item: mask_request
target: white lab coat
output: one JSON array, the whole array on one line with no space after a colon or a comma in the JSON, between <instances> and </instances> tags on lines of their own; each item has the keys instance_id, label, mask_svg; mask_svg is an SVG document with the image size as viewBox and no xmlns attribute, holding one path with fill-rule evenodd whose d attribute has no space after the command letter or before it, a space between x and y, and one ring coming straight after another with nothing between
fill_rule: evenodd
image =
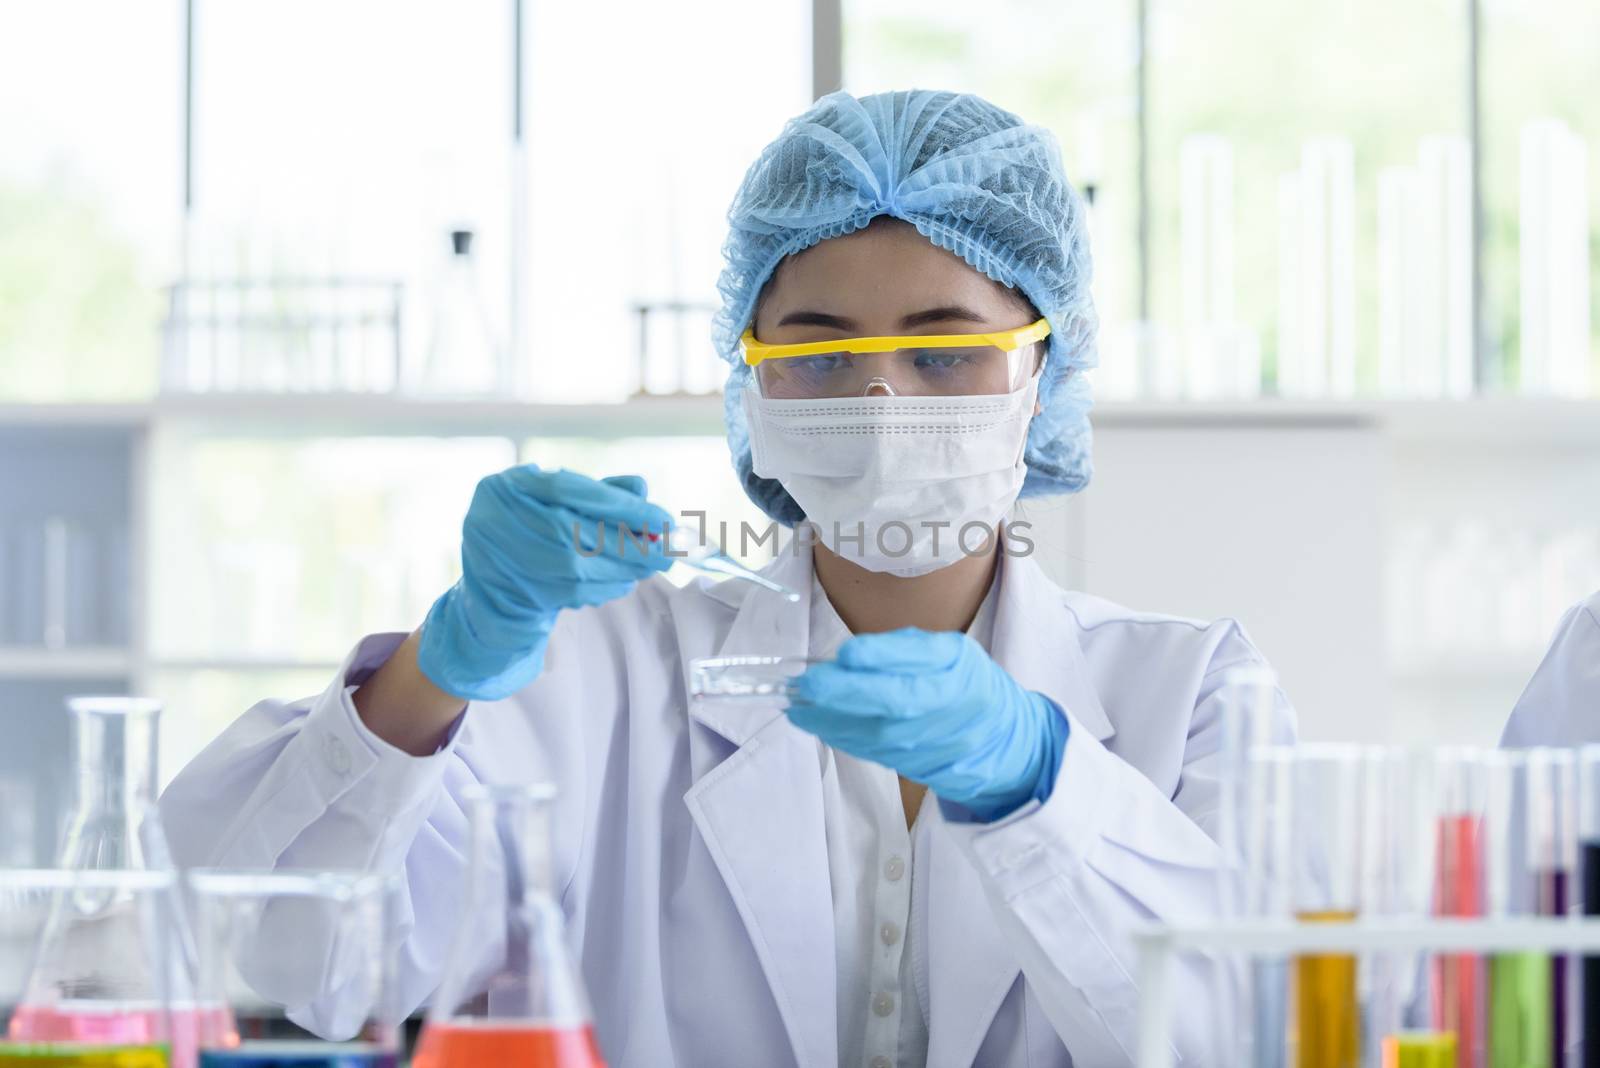
<instances>
[{"instance_id":1,"label":"white lab coat","mask_svg":"<svg viewBox=\"0 0 1600 1068\"><path fill-rule=\"evenodd\" d=\"M773 708L691 707L686 694L687 661L705 655L805 653L810 610L734 581L677 588L657 577L607 605L560 614L539 679L506 701L473 703L440 753L415 759L367 732L348 696L401 642L397 633L363 639L326 692L310 701L258 703L185 768L161 800L172 848L182 865L405 870L403 975L407 1005L421 1003L435 985L458 914L467 823L458 796L469 783L550 777L560 789L554 832L554 876L595 1012L599 1041L612 1067L832 1066L838 1063L831 899L823 816L820 744ZM916 865L929 890L920 995L930 1030L928 1064L937 1068L1094 1068L1132 1063L1137 1013L1133 928L1148 920L1193 921L1214 913L1216 847L1206 832L1216 817L1219 715L1243 696L1224 684L1226 669L1262 659L1236 624L1141 614L1053 585L1030 559L1005 562L994 623L993 656L1020 684L1049 696L1070 716L1071 731L1053 794L989 826L965 822L948 809ZM1175 972L1174 1044L1188 1063L1204 1063L1216 1027L1211 974L1196 966ZM772 577L798 590L811 590L808 550L771 564ZM1293 713L1280 694L1278 737L1293 738Z\"/></svg>"},{"instance_id":2,"label":"white lab coat","mask_svg":"<svg viewBox=\"0 0 1600 1068\"><path fill-rule=\"evenodd\" d=\"M1552 643L1508 719L1500 744L1509 747L1546 746L1573 746L1600 743L1600 591L1569 609L1562 619Z\"/></svg>"}]
</instances>

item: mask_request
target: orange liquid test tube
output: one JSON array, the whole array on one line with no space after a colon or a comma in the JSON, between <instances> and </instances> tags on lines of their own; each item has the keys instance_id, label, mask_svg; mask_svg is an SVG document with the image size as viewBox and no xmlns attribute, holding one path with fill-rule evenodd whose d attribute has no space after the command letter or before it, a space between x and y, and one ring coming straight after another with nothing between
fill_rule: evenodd
<instances>
[{"instance_id":1,"label":"orange liquid test tube","mask_svg":"<svg viewBox=\"0 0 1600 1068\"><path fill-rule=\"evenodd\" d=\"M1296 1068L1361 1068L1360 1035L1360 1010L1357 993L1357 959L1349 954L1305 954L1295 957L1293 980L1293 1017L1291 1040ZM1296 918L1302 923L1348 923L1356 919L1354 911L1302 912Z\"/></svg>"}]
</instances>

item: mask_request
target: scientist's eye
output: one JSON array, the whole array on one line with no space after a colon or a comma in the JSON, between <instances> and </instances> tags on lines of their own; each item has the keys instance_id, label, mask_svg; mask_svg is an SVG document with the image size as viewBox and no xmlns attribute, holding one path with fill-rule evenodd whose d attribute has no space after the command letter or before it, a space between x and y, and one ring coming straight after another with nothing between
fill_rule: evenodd
<instances>
[{"instance_id":1,"label":"scientist's eye","mask_svg":"<svg viewBox=\"0 0 1600 1068\"><path fill-rule=\"evenodd\" d=\"M824 375L838 371L848 370L851 365L851 357L847 354L824 354L813 356L792 357L788 362L794 365L792 369L796 374L815 375Z\"/></svg>"},{"instance_id":2,"label":"scientist's eye","mask_svg":"<svg viewBox=\"0 0 1600 1068\"><path fill-rule=\"evenodd\" d=\"M958 370L969 366L973 363L972 350L953 349L949 350L934 350L924 349L916 351L914 366L921 370L937 372Z\"/></svg>"}]
</instances>

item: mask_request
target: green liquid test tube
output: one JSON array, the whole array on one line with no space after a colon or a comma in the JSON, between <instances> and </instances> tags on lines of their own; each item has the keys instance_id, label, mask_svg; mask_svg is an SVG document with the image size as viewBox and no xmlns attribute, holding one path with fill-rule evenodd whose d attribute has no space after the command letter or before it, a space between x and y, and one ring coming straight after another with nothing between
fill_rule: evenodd
<instances>
[{"instance_id":1,"label":"green liquid test tube","mask_svg":"<svg viewBox=\"0 0 1600 1068\"><path fill-rule=\"evenodd\" d=\"M1545 953L1526 952L1494 955L1489 962L1488 1068L1555 1068L1551 1028L1553 1016L1550 957Z\"/></svg>"}]
</instances>

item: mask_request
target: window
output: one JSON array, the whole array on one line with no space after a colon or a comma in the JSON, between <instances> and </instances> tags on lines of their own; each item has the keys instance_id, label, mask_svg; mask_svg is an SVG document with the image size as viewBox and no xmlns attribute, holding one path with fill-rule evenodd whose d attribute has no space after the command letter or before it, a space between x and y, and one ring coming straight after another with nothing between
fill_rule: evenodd
<instances>
[{"instance_id":1,"label":"window","mask_svg":"<svg viewBox=\"0 0 1600 1068\"><path fill-rule=\"evenodd\" d=\"M1600 162L1593 157L1600 135L1600 8L1585 0L1484 0L1481 86L1486 340L1496 385L1533 392L1590 395L1600 387L1599 345L1600 278L1593 269L1600 230Z\"/></svg>"},{"instance_id":2,"label":"window","mask_svg":"<svg viewBox=\"0 0 1600 1068\"><path fill-rule=\"evenodd\" d=\"M5 130L5 150L0 155L0 400L116 399L146 395L153 389L163 304L159 288L169 280L176 261L181 194L181 6L155 0L121 3L64 0L27 6L25 27L20 9L7 10L0 28L0 128Z\"/></svg>"},{"instance_id":3,"label":"window","mask_svg":"<svg viewBox=\"0 0 1600 1068\"><path fill-rule=\"evenodd\" d=\"M1421 183L1431 154L1445 156L1424 195L1458 193L1457 232L1431 235L1438 243L1453 238L1459 279L1470 281L1469 157L1465 137L1465 30L1460 3L1426 0L1396 6L1376 0L1306 6L1259 0L1151 0L1149 33L1150 288L1152 321L1159 325L1150 391L1161 395L1229 394L1234 373L1265 375L1282 393L1370 393L1380 388L1383 316L1399 313L1400 281L1386 278L1379 244L1402 237L1381 232L1397 221L1380 215L1380 184L1403 168ZM1470 288L1446 309L1471 388ZM1450 331L1441 330L1423 344L1444 345Z\"/></svg>"},{"instance_id":4,"label":"window","mask_svg":"<svg viewBox=\"0 0 1600 1068\"><path fill-rule=\"evenodd\" d=\"M1070 181L1093 200L1091 220L1095 264L1094 297L1101 324L1101 383L1120 374L1134 347L1139 315L1137 94L1138 40L1132 4L1047 4L1027 0L935 7L904 0L851 0L844 5L844 86L856 94L917 87L973 92L1055 132Z\"/></svg>"}]
</instances>

